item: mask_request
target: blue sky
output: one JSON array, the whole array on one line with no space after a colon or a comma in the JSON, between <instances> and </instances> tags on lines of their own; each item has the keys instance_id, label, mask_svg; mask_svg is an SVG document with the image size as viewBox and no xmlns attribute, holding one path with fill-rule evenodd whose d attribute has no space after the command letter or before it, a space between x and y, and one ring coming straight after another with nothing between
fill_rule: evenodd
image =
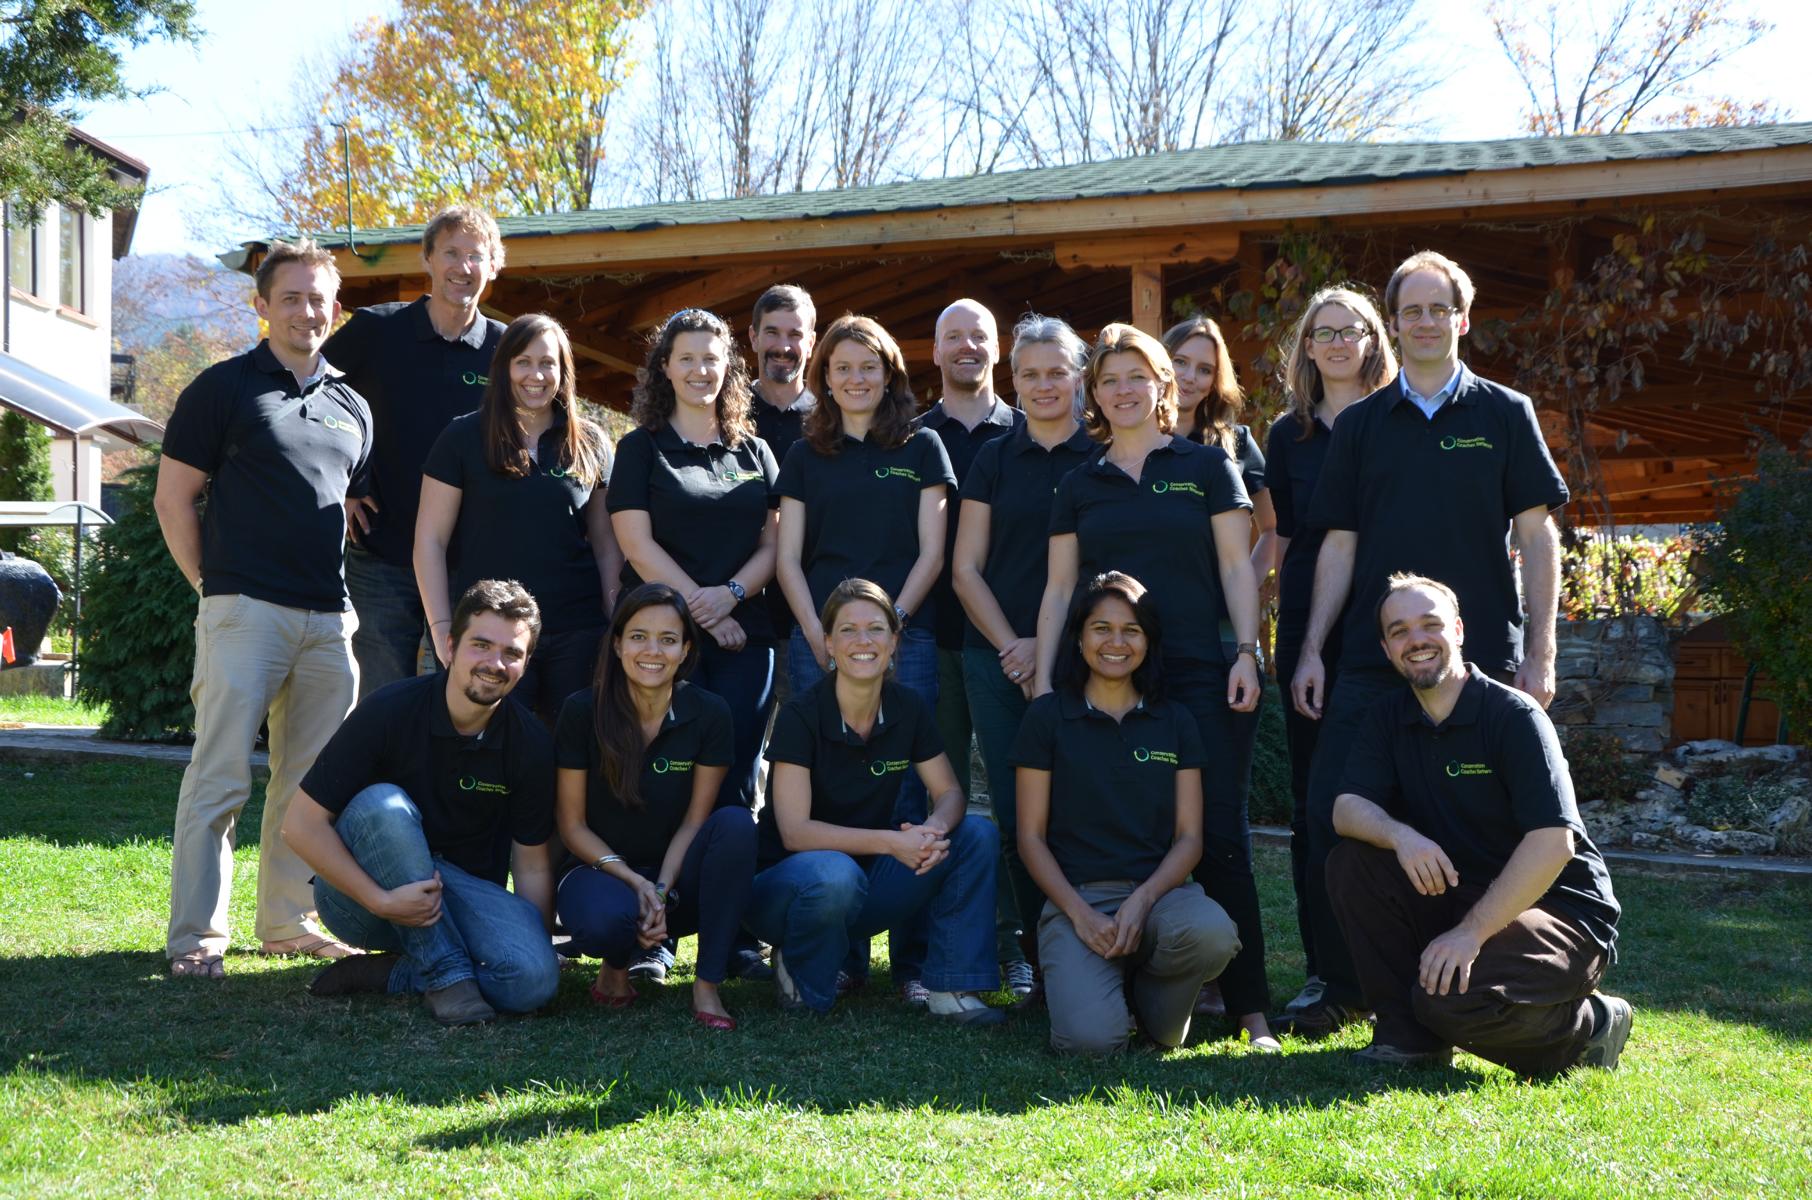
<instances>
[{"instance_id":1,"label":"blue sky","mask_svg":"<svg viewBox=\"0 0 1812 1200\"><path fill-rule=\"evenodd\" d=\"M217 209L224 151L231 133L275 113L289 97L296 60L329 54L359 21L387 12L389 5L371 0L315 0L304 7L253 0L200 0L200 23L208 34L198 48L152 44L131 53L127 71L133 84L164 89L146 100L100 105L80 120L84 129L148 163L155 190L146 203L137 228L133 251L216 253L241 239L270 231L215 224L213 231L198 233L196 224ZM1421 9L1436 41L1459 67L1448 82L1425 97L1428 110L1437 114L1436 137L1459 139L1513 136L1521 91L1491 40L1479 3L1422 0ZM1778 28L1706 83L1708 91L1724 90L1785 105L1797 119L1812 119L1812 73L1805 70L1802 49L1812 42L1812 6L1766 3L1756 6ZM1769 93L1758 96L1750 81L1765 80Z\"/></svg>"}]
</instances>

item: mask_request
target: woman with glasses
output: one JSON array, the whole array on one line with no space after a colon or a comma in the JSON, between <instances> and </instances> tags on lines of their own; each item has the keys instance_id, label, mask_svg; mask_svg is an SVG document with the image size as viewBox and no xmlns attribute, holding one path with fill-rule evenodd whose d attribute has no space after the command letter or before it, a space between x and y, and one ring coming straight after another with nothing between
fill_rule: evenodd
<instances>
[{"instance_id":1,"label":"woman with glasses","mask_svg":"<svg viewBox=\"0 0 1812 1200\"><path fill-rule=\"evenodd\" d=\"M606 510L605 488L611 469L610 448L602 429L579 411L573 351L564 327L546 314L529 314L512 321L499 341L479 410L453 420L437 439L424 465L413 555L415 573L439 662L449 663L452 600L480 579L514 579L528 589L542 608L544 624L536 649L514 693L552 729L563 700L590 679L622 561Z\"/></svg>"},{"instance_id":2,"label":"woman with glasses","mask_svg":"<svg viewBox=\"0 0 1812 1200\"><path fill-rule=\"evenodd\" d=\"M1246 805L1252 739L1244 727L1259 703L1258 595L1249 555L1251 505L1234 461L1218 446L1203 446L1172 435L1177 417L1177 386L1169 352L1160 341L1128 325L1105 326L1085 371L1085 428L1103 446L1059 483L1050 530L1047 584L1039 612L1036 695L1052 691L1054 662L1077 579L1122 570L1147 586L1165 630L1163 665L1166 693L1193 715L1210 765L1204 772L1204 888L1236 923L1242 948L1221 977L1227 1011L1236 1015L1255 1048L1277 1049L1265 1016L1269 1001L1258 898L1252 871ZM1237 639L1232 657L1223 648L1218 617L1227 612Z\"/></svg>"},{"instance_id":3,"label":"woman with glasses","mask_svg":"<svg viewBox=\"0 0 1812 1200\"><path fill-rule=\"evenodd\" d=\"M1348 287L1326 287L1312 296L1288 341L1283 376L1288 408L1270 428L1267 445L1268 476L1276 512L1280 567L1275 659L1277 676L1286 688L1295 674L1308 621L1315 567L1324 531L1300 525L1310 505L1336 419L1349 405L1390 381L1398 367L1380 316L1368 298ZM1309 773L1320 725L1283 704L1292 785L1292 866L1308 979L1302 992L1286 1006L1286 1012L1308 1007L1321 998L1322 990L1307 901L1308 825L1307 806ZM1335 623L1322 657L1328 668L1328 688L1340 655L1340 623Z\"/></svg>"},{"instance_id":4,"label":"woman with glasses","mask_svg":"<svg viewBox=\"0 0 1812 1200\"><path fill-rule=\"evenodd\" d=\"M632 416L639 425L619 443L608 500L613 528L624 555L623 588L655 580L678 590L703 633L693 682L727 701L735 724L735 756L721 801L753 809L760 744L774 701L775 636L763 591L773 577L777 541L778 467L767 445L754 433L750 379L727 324L712 313L688 308L669 317L650 348L634 393Z\"/></svg>"}]
</instances>

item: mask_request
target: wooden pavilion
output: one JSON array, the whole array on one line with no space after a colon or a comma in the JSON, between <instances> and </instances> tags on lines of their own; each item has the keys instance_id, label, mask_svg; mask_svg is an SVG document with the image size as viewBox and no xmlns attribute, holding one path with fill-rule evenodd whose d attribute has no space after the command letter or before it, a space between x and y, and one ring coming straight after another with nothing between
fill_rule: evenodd
<instances>
[{"instance_id":1,"label":"wooden pavilion","mask_svg":"<svg viewBox=\"0 0 1812 1200\"><path fill-rule=\"evenodd\" d=\"M1293 234L1309 229L1375 291L1403 255L1435 247L1462 262L1478 284L1474 329L1504 332L1537 320L1551 288L1574 279L1657 213L1691 216L1705 227L1708 254L1748 254L1756 228L1781 221L1802 249L1812 228L1812 123L1568 138L1412 144L1253 143L1046 169L840 190L539 215L502 220L508 262L486 301L497 317L547 310L571 329L589 398L623 408L649 331L677 307L710 307L743 331L754 299L772 283L796 282L814 295L822 323L848 309L875 315L902 341L922 398L936 389L929 351L935 316L949 300L966 295L990 305L1005 328L1027 310L1062 316L1085 334L1128 317L1153 332L1168 324L1181 297L1221 317L1231 296L1261 294L1267 268ZM1560 413L1555 397L1533 390L1559 457L1581 439L1594 450L1608 507L1574 513L1578 521L1671 522L1709 517L1712 479L1751 472L1755 430L1795 442L1812 429L1812 398L1779 385L1767 388L1746 353L1681 362L1693 313L1676 312L1645 366L1643 381L1577 422ZM319 236L337 254L348 308L421 294L420 225ZM1517 366L1497 336L1473 338L1466 357L1481 373L1513 381ZM1264 345L1243 336L1248 320L1223 319L1248 387ZM260 240L222 257L229 265L249 271L269 244ZM1770 297L1737 293L1723 300L1738 315L1774 303Z\"/></svg>"}]
</instances>

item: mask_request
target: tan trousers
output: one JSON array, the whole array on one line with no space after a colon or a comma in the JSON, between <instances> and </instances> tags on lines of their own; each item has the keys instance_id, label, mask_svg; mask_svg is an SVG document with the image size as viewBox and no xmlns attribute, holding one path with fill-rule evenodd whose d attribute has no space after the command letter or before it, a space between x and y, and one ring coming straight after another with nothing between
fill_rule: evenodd
<instances>
[{"instance_id":1,"label":"tan trousers","mask_svg":"<svg viewBox=\"0 0 1812 1200\"><path fill-rule=\"evenodd\" d=\"M260 725L268 718L270 771L261 825L255 935L262 941L278 941L315 932L310 869L285 846L279 833L289 802L308 767L350 710L357 691L357 670L350 647L356 620L352 613L321 613L275 605L239 594L203 597L196 622L196 658L191 693L196 715L196 742L181 787L175 820L167 955L172 958L198 950L220 954L228 947L227 919L237 819L250 794L252 751Z\"/></svg>"},{"instance_id":2,"label":"tan trousers","mask_svg":"<svg viewBox=\"0 0 1812 1200\"><path fill-rule=\"evenodd\" d=\"M1081 941L1068 917L1047 900L1038 927L1040 964L1043 971L1053 1048L1061 1052L1103 1054L1125 1049L1131 1032L1128 992L1141 1029L1158 1044L1177 1047L1186 1039L1198 991L1203 981L1216 978L1241 948L1233 920L1192 881L1171 890L1156 902L1148 915L1138 952L1118 959L1104 959ZM1137 885L1130 880L1084 884L1076 890L1095 910L1111 917Z\"/></svg>"}]
</instances>

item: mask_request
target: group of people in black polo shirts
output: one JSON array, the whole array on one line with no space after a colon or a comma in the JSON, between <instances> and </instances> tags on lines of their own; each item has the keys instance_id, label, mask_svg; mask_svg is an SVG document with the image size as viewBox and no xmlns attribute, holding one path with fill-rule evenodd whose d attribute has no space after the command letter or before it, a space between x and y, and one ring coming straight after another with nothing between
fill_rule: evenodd
<instances>
[{"instance_id":1,"label":"group of people in black polo shirts","mask_svg":"<svg viewBox=\"0 0 1812 1200\"><path fill-rule=\"evenodd\" d=\"M173 975L221 978L233 823L247 795L251 736L268 724L272 763L257 917L262 951L328 959L314 994L420 993L435 1020L455 1026L543 1008L556 993L562 956L601 959L590 1000L618 1010L671 967L674 938L698 935L691 1008L700 1027L735 1030L721 984L770 978L780 1007L821 1014L868 979L868 939L886 930L900 997L955 1025L1000 1025L1007 1011L983 997L1005 984L1018 1009L1046 1008L1056 1049L1108 1053L1139 1037L1180 1046L1199 1017L1226 1018L1256 1052L1373 1021L1368 1061L1445 1063L1456 1046L1532 1075L1617 1062L1633 1023L1629 1004L1597 988L1616 951L1617 900L1583 826L1551 723L1558 551L1549 513L1568 499L1526 397L1473 376L1458 359L1473 287L1456 263L1429 251L1407 259L1383 291L1388 323L1359 291L1332 287L1312 297L1283 353L1289 405L1260 454L1220 329L1202 317L1155 336L1113 323L1090 345L1058 318L1028 315L1012 333L1013 406L992 389L1001 341L991 312L967 299L947 306L933 331L942 395L920 415L899 343L873 318L845 314L819 333L810 296L785 284L760 297L748 332L754 375L722 318L694 308L672 314L653 338L619 445L582 413L568 333L541 313L501 326L477 310L504 257L496 222L476 209L439 213L423 235L426 296L359 312L338 333L334 260L311 243L273 246L256 275L269 341L202 374L177 402L160 472L157 507L175 561L197 587L197 745L178 809L168 954ZM1294 881L1309 981L1274 1013L1246 813L1264 665L1260 594L1276 568L1278 681L1289 690ZM994 819L968 811L985 787Z\"/></svg>"}]
</instances>

